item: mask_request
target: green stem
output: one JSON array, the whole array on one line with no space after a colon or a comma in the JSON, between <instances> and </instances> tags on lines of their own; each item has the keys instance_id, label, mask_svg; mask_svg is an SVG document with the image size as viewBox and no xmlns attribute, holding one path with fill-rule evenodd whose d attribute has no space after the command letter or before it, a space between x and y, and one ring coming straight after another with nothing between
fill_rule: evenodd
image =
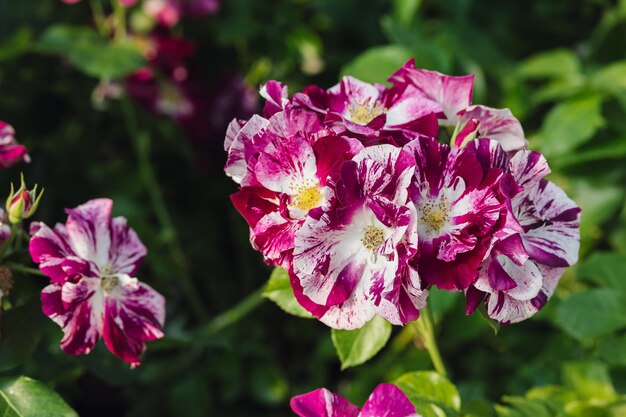
<instances>
[{"instance_id":1,"label":"green stem","mask_svg":"<svg viewBox=\"0 0 626 417\"><path fill-rule=\"evenodd\" d=\"M437 373L444 377L447 376L445 367L437 346L434 330L434 325L430 309L426 308L421 310L419 319L414 323L417 333L429 354L434 367Z\"/></svg>"},{"instance_id":2,"label":"green stem","mask_svg":"<svg viewBox=\"0 0 626 417\"><path fill-rule=\"evenodd\" d=\"M121 4L120 0L112 0L113 11L113 15L115 28L115 39L118 40L126 38L126 11L125 7Z\"/></svg>"},{"instance_id":3,"label":"green stem","mask_svg":"<svg viewBox=\"0 0 626 417\"><path fill-rule=\"evenodd\" d=\"M106 19L100 0L90 0L90 6L94 20L99 32L101 36L107 37L109 33L109 30L107 26Z\"/></svg>"},{"instance_id":4,"label":"green stem","mask_svg":"<svg viewBox=\"0 0 626 417\"><path fill-rule=\"evenodd\" d=\"M198 295L189 272L188 262L178 238L171 216L165 202L150 158L151 136L145 131L140 131L136 122L133 107L127 100L122 100L122 107L131 139L137 157L140 175L147 190L154 212L162 230L162 238L169 248L173 259L180 270L179 281L190 305L197 317L203 320L207 320L209 316Z\"/></svg>"},{"instance_id":5,"label":"green stem","mask_svg":"<svg viewBox=\"0 0 626 417\"><path fill-rule=\"evenodd\" d=\"M226 311L213 318L200 332L202 339L207 338L236 323L240 320L245 317L260 305L261 305L264 300L262 294L265 287L265 283L263 286L247 296L237 304Z\"/></svg>"},{"instance_id":6,"label":"green stem","mask_svg":"<svg viewBox=\"0 0 626 417\"><path fill-rule=\"evenodd\" d=\"M20 264L12 263L8 263L7 265L11 270L19 272L26 274L41 276L47 276L44 274L39 270L34 268L26 267Z\"/></svg>"}]
</instances>

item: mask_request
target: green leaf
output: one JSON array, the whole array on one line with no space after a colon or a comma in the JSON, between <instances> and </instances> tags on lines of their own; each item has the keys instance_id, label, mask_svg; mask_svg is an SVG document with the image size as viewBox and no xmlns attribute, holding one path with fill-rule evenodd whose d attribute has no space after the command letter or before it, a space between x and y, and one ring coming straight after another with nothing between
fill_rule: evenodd
<instances>
[{"instance_id":1,"label":"green leaf","mask_svg":"<svg viewBox=\"0 0 626 417\"><path fill-rule=\"evenodd\" d=\"M572 362L564 364L562 368L562 379L565 386L577 392L582 398L596 401L601 400L608 402L614 401L618 398L609 375L606 365L599 362L591 361L581 361L579 362Z\"/></svg>"},{"instance_id":2,"label":"green leaf","mask_svg":"<svg viewBox=\"0 0 626 417\"><path fill-rule=\"evenodd\" d=\"M21 27L13 32L0 46L0 62L13 59L27 52L31 45L33 35L31 29L27 27Z\"/></svg>"},{"instance_id":3,"label":"green leaf","mask_svg":"<svg viewBox=\"0 0 626 417\"><path fill-rule=\"evenodd\" d=\"M589 278L601 286L617 290L623 294L626 294L626 256L618 253L605 253L597 252L593 254L580 265L577 272L580 277Z\"/></svg>"},{"instance_id":4,"label":"green leaf","mask_svg":"<svg viewBox=\"0 0 626 417\"><path fill-rule=\"evenodd\" d=\"M495 406L496 412L498 417L526 417L518 411L512 408L497 404Z\"/></svg>"},{"instance_id":5,"label":"green leaf","mask_svg":"<svg viewBox=\"0 0 626 417\"><path fill-rule=\"evenodd\" d=\"M615 140L605 141L601 144L596 145L590 149L578 151L574 153L564 155L551 161L551 165L559 167L566 167L579 164L603 160L618 160L626 157L626 137Z\"/></svg>"},{"instance_id":6,"label":"green leaf","mask_svg":"<svg viewBox=\"0 0 626 417\"><path fill-rule=\"evenodd\" d=\"M474 399L469 402L463 405L463 417L496 417L496 413L493 406L488 402L484 400Z\"/></svg>"},{"instance_id":7,"label":"green leaf","mask_svg":"<svg viewBox=\"0 0 626 417\"><path fill-rule=\"evenodd\" d=\"M409 26L412 22L421 4L421 0L393 0L393 10L394 18L404 26Z\"/></svg>"},{"instance_id":8,"label":"green leaf","mask_svg":"<svg viewBox=\"0 0 626 417\"><path fill-rule=\"evenodd\" d=\"M574 403L568 404L566 417L611 417L610 412L605 407L601 407L594 404L591 404L585 401L579 401Z\"/></svg>"},{"instance_id":9,"label":"green leaf","mask_svg":"<svg viewBox=\"0 0 626 417\"><path fill-rule=\"evenodd\" d=\"M41 53L65 56L64 57L85 74L96 77L109 79L123 77L133 72L144 64L144 59L136 45L131 40L115 41L108 41L100 36L96 31L88 27L76 27L64 25L55 25L46 30L34 49Z\"/></svg>"},{"instance_id":10,"label":"green leaf","mask_svg":"<svg viewBox=\"0 0 626 417\"><path fill-rule=\"evenodd\" d=\"M609 364L620 366L626 366L626 335L605 338L599 341L596 350L598 356Z\"/></svg>"},{"instance_id":11,"label":"green leaf","mask_svg":"<svg viewBox=\"0 0 626 417\"><path fill-rule=\"evenodd\" d=\"M592 138L598 129L604 125L604 120L601 113L601 97L596 95L586 97L570 99L555 106L548 114L545 119L540 132L540 137L542 141L541 149L546 155L553 156L566 154Z\"/></svg>"},{"instance_id":12,"label":"green leaf","mask_svg":"<svg viewBox=\"0 0 626 417\"><path fill-rule=\"evenodd\" d=\"M543 403L539 400L535 400L529 399L523 397L511 396L503 396L503 401L511 406L522 415L525 417L551 417L552 415L548 407Z\"/></svg>"},{"instance_id":13,"label":"green leaf","mask_svg":"<svg viewBox=\"0 0 626 417\"><path fill-rule=\"evenodd\" d=\"M620 61L604 67L593 75L590 82L592 89L600 93L616 94L626 90L626 61Z\"/></svg>"},{"instance_id":14,"label":"green leaf","mask_svg":"<svg viewBox=\"0 0 626 417\"><path fill-rule=\"evenodd\" d=\"M284 269L280 267L276 267L272 272L262 295L277 304L281 309L288 313L299 317L308 318L314 318L311 314L299 304L294 295L293 289L290 283L288 272Z\"/></svg>"},{"instance_id":15,"label":"green leaf","mask_svg":"<svg viewBox=\"0 0 626 417\"><path fill-rule=\"evenodd\" d=\"M592 338L608 334L626 326L626 297L621 294L609 289L591 289L591 290L575 293L561 303L557 310L556 321L567 333L580 340Z\"/></svg>"},{"instance_id":16,"label":"green leaf","mask_svg":"<svg viewBox=\"0 0 626 417\"><path fill-rule=\"evenodd\" d=\"M407 396L412 403L416 406L418 413L424 414L424 417L432 415L428 413L438 409L443 410L447 416L454 416L458 415L461 405L461 399L456 387L449 381L435 372L429 371L418 371L405 374L396 379L394 382Z\"/></svg>"},{"instance_id":17,"label":"green leaf","mask_svg":"<svg viewBox=\"0 0 626 417\"><path fill-rule=\"evenodd\" d=\"M581 222L581 252L583 253L590 248L591 243L601 237L603 231L600 226L612 219L621 207L623 203L624 195L624 191L623 187L618 186L602 182L582 180L569 181L568 193L574 201L578 203L582 211Z\"/></svg>"},{"instance_id":18,"label":"green leaf","mask_svg":"<svg viewBox=\"0 0 626 417\"><path fill-rule=\"evenodd\" d=\"M405 47L394 45L370 48L345 66L343 68L341 72L341 76L350 75L366 82L373 83L383 83L387 78L407 61L412 58L412 54Z\"/></svg>"},{"instance_id":19,"label":"green leaf","mask_svg":"<svg viewBox=\"0 0 626 417\"><path fill-rule=\"evenodd\" d=\"M79 415L71 409L60 396L45 385L37 381L24 376L19 376L0 379L0 412L3 417L76 417Z\"/></svg>"},{"instance_id":20,"label":"green leaf","mask_svg":"<svg viewBox=\"0 0 626 417\"><path fill-rule=\"evenodd\" d=\"M341 362L341 369L345 369L351 367L362 364L374 356L386 345L391 333L391 324L378 315L371 320L361 328L354 330L340 330L332 329L331 334L332 341Z\"/></svg>"},{"instance_id":21,"label":"green leaf","mask_svg":"<svg viewBox=\"0 0 626 417\"><path fill-rule=\"evenodd\" d=\"M0 341L0 371L4 371L15 367L21 364L30 357L40 342L47 320L45 316L41 311L41 304L39 297L35 297L23 305L11 309L4 313L2 320L2 331Z\"/></svg>"},{"instance_id":22,"label":"green leaf","mask_svg":"<svg viewBox=\"0 0 626 417\"><path fill-rule=\"evenodd\" d=\"M521 64L518 69L518 75L524 78L539 78L562 77L578 73L580 70L580 63L578 58L571 50L561 49L538 54L528 59Z\"/></svg>"}]
</instances>

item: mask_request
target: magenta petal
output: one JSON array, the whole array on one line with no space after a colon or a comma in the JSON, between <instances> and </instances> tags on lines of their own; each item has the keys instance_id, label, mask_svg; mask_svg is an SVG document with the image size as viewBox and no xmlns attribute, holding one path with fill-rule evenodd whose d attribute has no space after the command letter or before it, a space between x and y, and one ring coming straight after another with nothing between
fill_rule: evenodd
<instances>
[{"instance_id":1,"label":"magenta petal","mask_svg":"<svg viewBox=\"0 0 626 417\"><path fill-rule=\"evenodd\" d=\"M542 180L539 184L530 190L526 199L519 203L520 211L520 223L526 232L523 236L524 244L530 256L541 263L554 267L562 267L573 265L578 259L578 253L580 246L580 208L556 185L546 180Z\"/></svg>"},{"instance_id":2,"label":"magenta petal","mask_svg":"<svg viewBox=\"0 0 626 417\"><path fill-rule=\"evenodd\" d=\"M146 347L144 342L158 339L163 337L162 329L165 318L165 301L163 297L149 286L145 284L140 284L135 281L118 288L114 294L106 297L104 307L103 338L106 345L113 354L122 360L135 366L140 364L140 356Z\"/></svg>"},{"instance_id":3,"label":"magenta petal","mask_svg":"<svg viewBox=\"0 0 626 417\"><path fill-rule=\"evenodd\" d=\"M311 392L293 397L290 402L291 409L300 417L357 417L359 414L359 408L353 405L342 397L323 388Z\"/></svg>"},{"instance_id":4,"label":"magenta petal","mask_svg":"<svg viewBox=\"0 0 626 417\"><path fill-rule=\"evenodd\" d=\"M508 152L518 151L529 144L525 138L521 124L513 115L509 109L495 109L480 105L475 105L461 111L460 116L461 121L474 120L478 122L478 132L480 137L485 137L499 142L503 149Z\"/></svg>"},{"instance_id":5,"label":"magenta petal","mask_svg":"<svg viewBox=\"0 0 626 417\"><path fill-rule=\"evenodd\" d=\"M132 275L136 274L143 259L147 253L147 250L138 237L134 230L129 227L125 218L121 217L117 217L111 220L111 244L109 254L110 263L117 273Z\"/></svg>"},{"instance_id":6,"label":"magenta petal","mask_svg":"<svg viewBox=\"0 0 626 417\"><path fill-rule=\"evenodd\" d=\"M471 104L474 75L462 76L450 76L433 71L414 68L414 60L411 60L389 78L389 81L395 85L408 82L418 88L426 99L431 101L433 105L437 107L445 125L454 125L457 120L457 113L467 108Z\"/></svg>"},{"instance_id":7,"label":"magenta petal","mask_svg":"<svg viewBox=\"0 0 626 417\"><path fill-rule=\"evenodd\" d=\"M77 355L90 353L102 333L102 317L98 312L103 307L93 304L92 297L99 285L99 278L84 278L79 283L51 284L42 290L41 297L43 312L57 323L63 329L64 337L61 342L61 346L64 352Z\"/></svg>"},{"instance_id":8,"label":"magenta petal","mask_svg":"<svg viewBox=\"0 0 626 417\"><path fill-rule=\"evenodd\" d=\"M416 408L407 397L397 386L390 384L379 384L372 393L363 407L358 417L407 417L411 416L418 417L416 413Z\"/></svg>"},{"instance_id":9,"label":"magenta petal","mask_svg":"<svg viewBox=\"0 0 626 417\"><path fill-rule=\"evenodd\" d=\"M487 297L487 293L479 290L474 286L472 285L465 291L466 303L466 308L465 312L467 316L473 314L476 309L485 299Z\"/></svg>"},{"instance_id":10,"label":"magenta petal","mask_svg":"<svg viewBox=\"0 0 626 417\"><path fill-rule=\"evenodd\" d=\"M109 261L109 253L111 246L111 239L110 218L113 202L109 199L94 199L73 209L68 209L68 219L66 223L66 228L69 239L69 243L73 250L79 257L93 262L100 267L106 266Z\"/></svg>"},{"instance_id":11,"label":"magenta petal","mask_svg":"<svg viewBox=\"0 0 626 417\"><path fill-rule=\"evenodd\" d=\"M30 160L25 147L19 144L14 137L15 131L10 125L0 120L0 168L8 168L22 161L29 162Z\"/></svg>"},{"instance_id":12,"label":"magenta petal","mask_svg":"<svg viewBox=\"0 0 626 417\"><path fill-rule=\"evenodd\" d=\"M496 291L504 291L509 290L517 286L516 282L512 279L498 261L494 260L489 264L488 271L489 285Z\"/></svg>"},{"instance_id":13,"label":"magenta petal","mask_svg":"<svg viewBox=\"0 0 626 417\"><path fill-rule=\"evenodd\" d=\"M283 83L272 80L270 80L260 88L260 94L266 101L263 111L264 117L268 118L278 112L283 110L285 102L288 97L288 87Z\"/></svg>"},{"instance_id":14,"label":"magenta petal","mask_svg":"<svg viewBox=\"0 0 626 417\"><path fill-rule=\"evenodd\" d=\"M76 256L72 250L66 242L68 238L66 233L65 226L59 224L53 229L51 229L43 223L35 222L31 224L31 232L32 236L29 245L29 250L31 257L35 263L39 263L40 270L54 282L62 283L68 279L73 279L85 275L93 276L90 272L93 266L87 261Z\"/></svg>"}]
</instances>

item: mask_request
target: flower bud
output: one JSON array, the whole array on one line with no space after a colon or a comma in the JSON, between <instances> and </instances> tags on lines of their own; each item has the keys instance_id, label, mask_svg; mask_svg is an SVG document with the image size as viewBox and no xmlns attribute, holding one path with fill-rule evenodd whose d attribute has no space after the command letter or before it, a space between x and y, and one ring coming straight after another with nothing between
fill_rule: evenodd
<instances>
[{"instance_id":1,"label":"flower bud","mask_svg":"<svg viewBox=\"0 0 626 417\"><path fill-rule=\"evenodd\" d=\"M12 183L11 186L11 192L6 203L6 209L10 223L15 224L19 223L24 219L31 217L35 213L43 192L43 188L38 196L37 189L37 185L31 190L27 190L23 175L21 177L21 186L16 192Z\"/></svg>"}]
</instances>

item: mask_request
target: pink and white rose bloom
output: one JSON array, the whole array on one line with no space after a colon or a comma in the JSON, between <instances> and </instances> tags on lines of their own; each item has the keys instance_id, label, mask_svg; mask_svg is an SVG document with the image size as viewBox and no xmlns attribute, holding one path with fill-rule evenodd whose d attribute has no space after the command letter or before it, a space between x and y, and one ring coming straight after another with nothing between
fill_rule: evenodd
<instances>
[{"instance_id":1,"label":"pink and white rose bloom","mask_svg":"<svg viewBox=\"0 0 626 417\"><path fill-rule=\"evenodd\" d=\"M531 151L520 151L510 160L510 172L514 179L523 189L512 198L511 203L513 214L524 231L513 237L519 240L527 254L526 259L513 260L498 250L502 242L497 242L490 257L484 261L479 270L479 278L467 292L467 312L471 313L484 298L487 306L487 315L502 324L514 323L529 318L540 310L552 295L565 268L577 262L580 245L580 209L559 187L543 178L550 172L547 163L541 154Z\"/></svg>"},{"instance_id":2,"label":"pink and white rose bloom","mask_svg":"<svg viewBox=\"0 0 626 417\"><path fill-rule=\"evenodd\" d=\"M408 83L414 86L417 90L417 94L423 100L428 103L428 106L434 109L437 115L440 120L440 124L446 126L454 126L458 120L458 113L466 108L471 104L473 91L474 75L460 76L449 76L438 72L415 68L414 60L410 60L405 65L390 76L389 81L398 84Z\"/></svg>"},{"instance_id":3,"label":"pink and white rose bloom","mask_svg":"<svg viewBox=\"0 0 626 417\"><path fill-rule=\"evenodd\" d=\"M112 201L108 199L96 199L69 210L66 225L58 224L53 228L38 222L32 223L29 250L34 262L38 263L41 271L50 278L50 283L41 293L43 311L61 327L64 333L61 346L66 353L78 355L89 353L101 337L109 350L120 359L134 366L140 365L140 356L146 348L146 343L163 337L163 327L165 316L165 302L164 297L146 284L134 277L147 251L136 234L127 224L124 217L111 218Z\"/></svg>"},{"instance_id":4,"label":"pink and white rose bloom","mask_svg":"<svg viewBox=\"0 0 626 417\"><path fill-rule=\"evenodd\" d=\"M324 129L313 113L288 108L271 116L269 120L256 115L242 127L234 120L229 129L229 156L225 172L244 186L230 197L234 205L247 221L251 229L251 243L264 255L266 262L288 268L296 234L310 210L320 207L327 208L334 197L333 184L344 161L348 160L363 147L357 140L339 137Z\"/></svg>"},{"instance_id":5,"label":"pink and white rose bloom","mask_svg":"<svg viewBox=\"0 0 626 417\"><path fill-rule=\"evenodd\" d=\"M292 101L295 106L303 106L324 115L324 123L340 134L346 130L362 137L365 143L383 140L390 141L385 136L391 136L391 141L405 143L419 134L436 136L438 128L436 115L437 107L421 96L414 86L407 83L389 88L380 84L370 84L346 75L337 85L325 91L315 86L307 87L304 91L293 96Z\"/></svg>"},{"instance_id":6,"label":"pink and white rose bloom","mask_svg":"<svg viewBox=\"0 0 626 417\"><path fill-rule=\"evenodd\" d=\"M15 133L14 129L8 124L0 120L0 168L8 168L20 162L30 162L30 158L28 154L25 146L19 144L14 137Z\"/></svg>"},{"instance_id":7,"label":"pink and white rose bloom","mask_svg":"<svg viewBox=\"0 0 626 417\"><path fill-rule=\"evenodd\" d=\"M427 291L422 291L418 275L409 271L407 261L417 253L417 229L415 209L408 197L408 188L416 165L411 155L393 145L381 145L364 149L350 161L344 163L336 189L336 203L329 211L317 210L308 215L302 227L296 234L292 274L298 278L299 284L294 290L302 305L330 327L341 329L360 328L377 314L394 324L402 324L417 318L418 310L424 307Z\"/></svg>"},{"instance_id":8,"label":"pink and white rose bloom","mask_svg":"<svg viewBox=\"0 0 626 417\"><path fill-rule=\"evenodd\" d=\"M411 60L389 77L390 86L366 83L348 75L328 90L312 85L290 97L286 84L269 80L259 91L266 101L262 113L246 121L234 120L227 131L225 145L228 156L225 171L241 188L230 198L251 227L251 242L264 256L267 263L287 268L296 299L308 311L333 329L357 329L377 315L398 326L417 319L432 285L447 291L465 291L468 314L486 299L490 316L502 323L524 320L538 310L552 294L564 267L576 262L579 243L578 209L557 186L542 179L550 171L542 155L524 149L527 144L521 125L508 109L497 109L472 104L473 76L452 76L416 68ZM450 145L438 143L441 128L451 135Z\"/></svg>"},{"instance_id":9,"label":"pink and white rose bloom","mask_svg":"<svg viewBox=\"0 0 626 417\"><path fill-rule=\"evenodd\" d=\"M466 123L474 120L477 124L477 138L488 138L497 141L506 153L521 150L529 144L525 137L523 129L518 119L514 117L509 109L494 109L486 106L478 105L473 105L461 111L458 115L461 123Z\"/></svg>"},{"instance_id":10,"label":"pink and white rose bloom","mask_svg":"<svg viewBox=\"0 0 626 417\"><path fill-rule=\"evenodd\" d=\"M500 183L503 173L502 169L482 164L481 148L471 146L461 149L438 143L434 138L421 137L411 142L403 148L415 156L416 163L415 176L411 185L411 198L416 207L419 239L419 254L414 260L421 278L429 284L445 290L465 290L476 280L478 267L488 252L494 235L502 233L506 223L506 197L500 189Z\"/></svg>"},{"instance_id":11,"label":"pink and white rose bloom","mask_svg":"<svg viewBox=\"0 0 626 417\"><path fill-rule=\"evenodd\" d=\"M393 417L420 417L416 412L416 408L407 397L397 386L390 384L379 384L372 393L361 409L342 397L323 388L304 394L293 397L290 403L292 410L300 417L380 417L384 416Z\"/></svg>"},{"instance_id":12,"label":"pink and white rose bloom","mask_svg":"<svg viewBox=\"0 0 626 417\"><path fill-rule=\"evenodd\" d=\"M498 141L505 151L516 151L528 146L520 123L512 114L509 109L496 109L480 105L471 105L472 97L474 76L451 76L432 71L414 68L414 60L410 60L388 79L395 85L409 84L415 87L424 101L437 113L440 125L445 126L465 125L471 122L476 122L478 131L475 138L487 138ZM461 144L453 143L454 147Z\"/></svg>"}]
</instances>

